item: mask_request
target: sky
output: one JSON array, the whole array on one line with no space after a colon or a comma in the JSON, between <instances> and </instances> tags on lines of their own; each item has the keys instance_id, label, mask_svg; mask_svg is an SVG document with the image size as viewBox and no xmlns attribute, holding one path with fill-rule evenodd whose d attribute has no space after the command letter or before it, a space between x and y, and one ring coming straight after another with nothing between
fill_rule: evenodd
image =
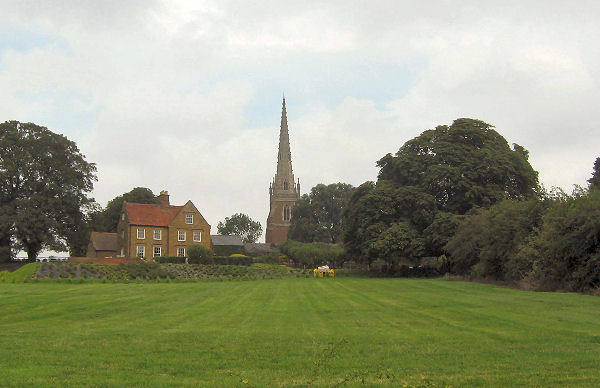
<instances>
[{"instance_id":1,"label":"sky","mask_svg":"<svg viewBox=\"0 0 600 388\"><path fill-rule=\"evenodd\" d=\"M462 117L477 118L493 125L511 143L518 143L530 151L530 161L544 186L571 190L574 184L585 186L600 151L600 1L551 1L503 0L469 1L151 1L0 1L0 121L34 122L75 141L87 160L96 164L98 180L91 195L101 204L138 186L170 192L171 204L181 205L191 199L216 232L218 222L235 213L245 213L265 227L269 208L268 187L275 173L282 97L285 92L294 174L300 181L302 194L318 183L346 182L356 186L377 177L376 161L424 131Z\"/></svg>"}]
</instances>

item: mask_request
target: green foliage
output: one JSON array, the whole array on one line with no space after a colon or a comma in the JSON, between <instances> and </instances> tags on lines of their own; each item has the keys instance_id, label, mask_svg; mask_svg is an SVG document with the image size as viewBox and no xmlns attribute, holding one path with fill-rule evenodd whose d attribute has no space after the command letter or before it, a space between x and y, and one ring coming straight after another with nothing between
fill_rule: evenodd
<instances>
[{"instance_id":1,"label":"green foliage","mask_svg":"<svg viewBox=\"0 0 600 388\"><path fill-rule=\"evenodd\" d=\"M467 217L460 225L455 234L448 242L445 249L450 255L450 265L453 272L459 274L470 274L480 277L487 277L500 280L522 280L531 271L533 260L525 258L521 252L527 246L528 240L542 224L542 216L548 206L548 202L533 199L526 201L505 200L486 210L482 209L477 213Z\"/></svg>"},{"instance_id":2,"label":"green foliage","mask_svg":"<svg viewBox=\"0 0 600 388\"><path fill-rule=\"evenodd\" d=\"M188 258L180 256L163 256L161 257L154 257L153 260L158 263L174 263L181 264L185 263Z\"/></svg>"},{"instance_id":3,"label":"green foliage","mask_svg":"<svg viewBox=\"0 0 600 388\"><path fill-rule=\"evenodd\" d=\"M519 200L536 197L538 188L537 174L527 162L528 152L516 143L511 151L505 139L494 130L492 126L479 120L457 118L451 126L439 126L435 129L426 131L403 145L394 157L390 153L377 162L380 169L377 183L367 182L360 186L352 196L344 214L346 224L343 236L344 245L350 256L363 263L370 265L375 260L383 258L392 268L400 262L417 262L420 257L439 256L454 233L464 214L477 207L486 208L504 199Z\"/></svg>"},{"instance_id":4,"label":"green foliage","mask_svg":"<svg viewBox=\"0 0 600 388\"><path fill-rule=\"evenodd\" d=\"M96 168L94 164L86 161L74 142L61 135L53 133L46 128L30 123L20 123L16 121L8 121L0 124L0 181L2 185L0 189L0 258L11 258L14 249L20 248L26 251L29 259L34 259L41 250L45 248L62 251L68 247L71 251L77 253L81 252L83 237L87 230L87 214L93 207L94 201L86 195L92 191ZM17 246L12 245L13 238Z\"/></svg>"},{"instance_id":5,"label":"green foliage","mask_svg":"<svg viewBox=\"0 0 600 388\"><path fill-rule=\"evenodd\" d=\"M280 251L297 267L304 267L313 268L327 264L335 268L341 267L345 259L344 249L338 245L318 242L308 243L304 243L288 240L279 246Z\"/></svg>"},{"instance_id":6,"label":"green foliage","mask_svg":"<svg viewBox=\"0 0 600 388\"><path fill-rule=\"evenodd\" d=\"M222 256L229 256L233 254L243 254L245 253L244 248L243 246L229 246L225 245L221 246L213 245L213 250L215 254L215 255Z\"/></svg>"},{"instance_id":7,"label":"green foliage","mask_svg":"<svg viewBox=\"0 0 600 388\"><path fill-rule=\"evenodd\" d=\"M594 190L588 195L577 193L572 196L555 199L543 218L543 225L539 233L531 242L529 248L536 260L534 266L533 275L543 289L564 289L576 291L582 291L600 288L600 192Z\"/></svg>"},{"instance_id":8,"label":"green foliage","mask_svg":"<svg viewBox=\"0 0 600 388\"><path fill-rule=\"evenodd\" d=\"M98 210L91 214L90 224L93 231L104 232L116 232L124 200L131 203L150 204L158 204L158 199L150 189L142 187L135 187L130 191L114 198L108 202L106 208L102 210Z\"/></svg>"},{"instance_id":9,"label":"green foliage","mask_svg":"<svg viewBox=\"0 0 600 388\"><path fill-rule=\"evenodd\" d=\"M528 152L522 147L516 144L510 149L506 141L491 125L479 120L462 118L454 121L451 126L439 126L435 129L426 131L403 145L395 156L388 154L377 163L380 168L379 180L388 180L399 186L413 186L434 197L437 209L454 214L464 214L474 206L487 207L504 199L524 199L534 197L538 186L537 174L528 162Z\"/></svg>"},{"instance_id":10,"label":"green foliage","mask_svg":"<svg viewBox=\"0 0 600 388\"><path fill-rule=\"evenodd\" d=\"M254 243L262 233L262 225L257 221L253 221L248 215L241 213L236 213L230 217L226 217L224 222L218 222L217 228L220 235L239 235L244 243Z\"/></svg>"},{"instance_id":11,"label":"green foliage","mask_svg":"<svg viewBox=\"0 0 600 388\"><path fill-rule=\"evenodd\" d=\"M4 271L0 272L0 282L13 283L21 283L31 279L36 272L39 268L41 263L29 263L12 272Z\"/></svg>"},{"instance_id":12,"label":"green foliage","mask_svg":"<svg viewBox=\"0 0 600 388\"><path fill-rule=\"evenodd\" d=\"M592 178L588 179L589 187L590 190L595 190L600 189L600 157L598 157L595 161L593 169Z\"/></svg>"},{"instance_id":13,"label":"green foliage","mask_svg":"<svg viewBox=\"0 0 600 388\"><path fill-rule=\"evenodd\" d=\"M187 249L187 253L190 263L203 264L209 264L213 263L213 259L214 255L213 251L206 247L202 245L198 244L190 244Z\"/></svg>"},{"instance_id":14,"label":"green foliage","mask_svg":"<svg viewBox=\"0 0 600 388\"><path fill-rule=\"evenodd\" d=\"M213 256L213 263L216 265L235 265L248 266L253 264L253 258L248 256L242 255L237 256Z\"/></svg>"},{"instance_id":15,"label":"green foliage","mask_svg":"<svg viewBox=\"0 0 600 388\"><path fill-rule=\"evenodd\" d=\"M294 205L288 237L293 240L304 242L312 242L337 243L344 227L343 219L343 210L350 199L354 190L354 186L344 183L338 183L329 185L319 184L312 188L310 194L304 194Z\"/></svg>"},{"instance_id":16,"label":"green foliage","mask_svg":"<svg viewBox=\"0 0 600 388\"><path fill-rule=\"evenodd\" d=\"M261 255L254 258L254 262L258 263L277 264L281 264L285 263L288 259L287 256L284 255L278 251L277 251Z\"/></svg>"}]
</instances>

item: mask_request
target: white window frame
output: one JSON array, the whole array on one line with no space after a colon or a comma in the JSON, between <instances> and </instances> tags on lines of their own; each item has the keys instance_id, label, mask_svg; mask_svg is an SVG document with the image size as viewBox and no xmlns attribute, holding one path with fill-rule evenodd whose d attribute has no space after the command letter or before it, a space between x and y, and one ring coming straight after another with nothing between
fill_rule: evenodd
<instances>
[{"instance_id":1,"label":"white window frame","mask_svg":"<svg viewBox=\"0 0 600 388\"><path fill-rule=\"evenodd\" d=\"M286 221L290 221L291 217L291 207L288 205L284 205L283 214L283 220Z\"/></svg>"},{"instance_id":2,"label":"white window frame","mask_svg":"<svg viewBox=\"0 0 600 388\"><path fill-rule=\"evenodd\" d=\"M143 245L137 245L136 248L136 257L145 257L145 246ZM140 247L141 249L141 255L140 252Z\"/></svg>"},{"instance_id":3,"label":"white window frame","mask_svg":"<svg viewBox=\"0 0 600 388\"><path fill-rule=\"evenodd\" d=\"M186 231L178 230L178 241L183 242L187 241L186 240Z\"/></svg>"},{"instance_id":4,"label":"white window frame","mask_svg":"<svg viewBox=\"0 0 600 388\"><path fill-rule=\"evenodd\" d=\"M177 247L177 256L180 257L185 257L186 253L185 252L185 247Z\"/></svg>"},{"instance_id":5,"label":"white window frame","mask_svg":"<svg viewBox=\"0 0 600 388\"><path fill-rule=\"evenodd\" d=\"M193 234L193 241L196 242L201 242L202 240L202 232L200 231L194 231ZM198 237L198 238L195 237L199 236Z\"/></svg>"},{"instance_id":6,"label":"white window frame","mask_svg":"<svg viewBox=\"0 0 600 388\"><path fill-rule=\"evenodd\" d=\"M153 249L153 257L158 257L162 256L162 247L158 246L154 246ZM158 255L157 253L158 250Z\"/></svg>"},{"instance_id":7,"label":"white window frame","mask_svg":"<svg viewBox=\"0 0 600 388\"><path fill-rule=\"evenodd\" d=\"M194 214L192 213L186 213L185 218L185 223L188 224L193 224L194 222Z\"/></svg>"},{"instance_id":8,"label":"white window frame","mask_svg":"<svg viewBox=\"0 0 600 388\"><path fill-rule=\"evenodd\" d=\"M154 229L154 234L153 232L154 240L162 240L162 230L160 229ZM158 238L157 236L158 233Z\"/></svg>"},{"instance_id":9,"label":"white window frame","mask_svg":"<svg viewBox=\"0 0 600 388\"><path fill-rule=\"evenodd\" d=\"M143 228L137 228L137 239L145 239L145 229ZM140 231L141 233L141 238L140 235Z\"/></svg>"}]
</instances>

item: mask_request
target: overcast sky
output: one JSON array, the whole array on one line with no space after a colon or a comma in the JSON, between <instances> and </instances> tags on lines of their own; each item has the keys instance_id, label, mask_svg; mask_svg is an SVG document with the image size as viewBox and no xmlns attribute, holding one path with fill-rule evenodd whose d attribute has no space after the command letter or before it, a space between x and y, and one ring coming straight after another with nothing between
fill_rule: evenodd
<instances>
[{"instance_id":1,"label":"overcast sky","mask_svg":"<svg viewBox=\"0 0 600 388\"><path fill-rule=\"evenodd\" d=\"M268 187L275 173L282 93L286 98L293 166L305 194L317 183L345 182L355 185L377 178L375 162L421 132L460 117L478 118L493 125L511 143L519 143L530 151L530 161L545 187L558 186L570 191L573 184L586 185L596 157L600 156L600 1L349 1L94 1L0 1L0 121L15 120L40 124L75 141L88 160L97 164L98 181L92 194L101 205L136 186L170 191L172 204L182 205L190 198L216 231L217 223L233 213L245 212L265 227L269 204Z\"/></svg>"}]
</instances>

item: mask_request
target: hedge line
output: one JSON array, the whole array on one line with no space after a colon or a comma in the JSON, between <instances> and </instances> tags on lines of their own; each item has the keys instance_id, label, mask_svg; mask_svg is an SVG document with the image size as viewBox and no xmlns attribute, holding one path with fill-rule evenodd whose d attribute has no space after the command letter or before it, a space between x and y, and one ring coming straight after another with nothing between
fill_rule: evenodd
<instances>
[{"instance_id":1,"label":"hedge line","mask_svg":"<svg viewBox=\"0 0 600 388\"><path fill-rule=\"evenodd\" d=\"M253 261L252 257L246 256L213 256L209 258L197 259L188 258L187 261L188 264L206 264L229 265L240 265L247 266L252 265ZM164 263L181 264L186 263L186 257L172 256L166 257L157 257L153 259L159 263Z\"/></svg>"}]
</instances>

